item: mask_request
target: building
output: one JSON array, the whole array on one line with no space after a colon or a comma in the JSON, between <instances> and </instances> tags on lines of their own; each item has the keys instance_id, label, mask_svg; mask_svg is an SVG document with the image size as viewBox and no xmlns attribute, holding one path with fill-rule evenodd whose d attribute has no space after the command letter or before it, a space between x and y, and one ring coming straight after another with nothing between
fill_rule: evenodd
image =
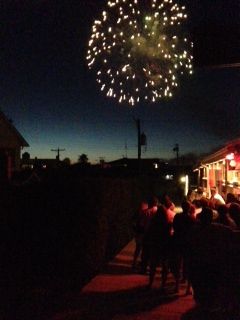
<instances>
[{"instance_id":1,"label":"building","mask_svg":"<svg viewBox=\"0 0 240 320\"><path fill-rule=\"evenodd\" d=\"M200 164L195 170L198 176L198 185L204 187L208 195L210 194L210 187L216 186L221 194L225 195L229 192L234 193L239 199L240 195L240 138L239 138L228 143L223 147L211 154L207 156L202 160Z\"/></svg>"},{"instance_id":2,"label":"building","mask_svg":"<svg viewBox=\"0 0 240 320\"><path fill-rule=\"evenodd\" d=\"M139 167L139 160L135 158L122 158L109 162L108 161L108 166L112 168L125 168L129 170L130 171L134 171L132 172L138 171ZM145 172L147 171L148 172L154 171L160 168L164 163L164 161L160 159L156 158L147 159L143 158L145 159L140 159L140 162L141 170Z\"/></svg>"},{"instance_id":3,"label":"building","mask_svg":"<svg viewBox=\"0 0 240 320\"><path fill-rule=\"evenodd\" d=\"M29 147L29 145L23 137L14 126L10 120L0 111L0 180L10 180L14 171L20 170L21 155L21 151L23 147Z\"/></svg>"},{"instance_id":4,"label":"building","mask_svg":"<svg viewBox=\"0 0 240 320\"><path fill-rule=\"evenodd\" d=\"M59 168L60 163L63 163L57 159L44 159L35 157L34 159L29 158L29 159L24 158L26 157L22 157L21 166L21 167L23 170L30 169L30 170L35 169L55 169Z\"/></svg>"},{"instance_id":5,"label":"building","mask_svg":"<svg viewBox=\"0 0 240 320\"><path fill-rule=\"evenodd\" d=\"M135 158L124 158L116 160L107 163L108 168L114 169L122 172L126 172L134 174L152 175L160 177L166 180L176 180L183 176L191 174L193 167L189 165L179 165L166 162L166 160L157 158L142 158L139 165L139 160Z\"/></svg>"}]
</instances>

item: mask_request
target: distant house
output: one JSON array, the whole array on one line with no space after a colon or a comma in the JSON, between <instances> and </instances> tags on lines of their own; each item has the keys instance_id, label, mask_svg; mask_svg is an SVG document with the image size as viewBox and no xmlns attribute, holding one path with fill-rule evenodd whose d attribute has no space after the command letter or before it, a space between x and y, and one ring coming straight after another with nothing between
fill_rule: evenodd
<instances>
[{"instance_id":1,"label":"distant house","mask_svg":"<svg viewBox=\"0 0 240 320\"><path fill-rule=\"evenodd\" d=\"M176 173L176 166L170 166L167 162L162 159L156 158L146 158L140 159L140 163L139 165L139 160L136 158L121 158L123 159L119 159L109 162L108 163L108 167L112 168L112 169L124 171L129 173L134 174L141 172L141 174L160 175L164 176L167 179L173 179L173 175L174 177Z\"/></svg>"},{"instance_id":2,"label":"distant house","mask_svg":"<svg viewBox=\"0 0 240 320\"><path fill-rule=\"evenodd\" d=\"M11 179L13 172L20 170L20 165L21 151L23 147L29 147L29 145L23 137L19 132L14 126L10 120L0 111L0 180Z\"/></svg>"},{"instance_id":3,"label":"distant house","mask_svg":"<svg viewBox=\"0 0 240 320\"><path fill-rule=\"evenodd\" d=\"M178 182L187 175L190 180L192 186L194 182L194 178L192 173L193 167L189 165L180 165L169 163L166 160L158 158L144 158L140 160L140 166L138 159L134 158L123 158L114 161L108 162L108 168L110 168L118 173L124 173L128 175L136 175L140 174L154 177L159 178L166 180L172 180Z\"/></svg>"},{"instance_id":4,"label":"distant house","mask_svg":"<svg viewBox=\"0 0 240 320\"><path fill-rule=\"evenodd\" d=\"M138 159L134 158L122 158L107 163L112 168L118 168L122 167L123 168L127 168L134 171L138 170L138 166L139 164ZM156 158L149 158L147 159L141 159L140 161L141 169L143 169L145 171L151 171L157 169L161 166L163 165L164 161L160 159Z\"/></svg>"},{"instance_id":5,"label":"distant house","mask_svg":"<svg viewBox=\"0 0 240 320\"><path fill-rule=\"evenodd\" d=\"M54 169L58 168L60 163L62 162L57 159L47 159L37 158L37 157L33 159L29 157L29 158L23 155L21 163L21 168L24 169Z\"/></svg>"}]
</instances>

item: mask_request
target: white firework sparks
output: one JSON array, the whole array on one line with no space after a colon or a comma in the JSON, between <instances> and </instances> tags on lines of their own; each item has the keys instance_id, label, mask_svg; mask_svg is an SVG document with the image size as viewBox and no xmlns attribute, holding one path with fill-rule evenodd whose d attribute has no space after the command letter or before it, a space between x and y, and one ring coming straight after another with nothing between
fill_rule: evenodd
<instances>
[{"instance_id":1,"label":"white firework sparks","mask_svg":"<svg viewBox=\"0 0 240 320\"><path fill-rule=\"evenodd\" d=\"M148 8L141 6L138 0L116 0L114 1L108 1L107 10L102 12L101 18L95 21L92 28L92 34L88 44L88 50L87 57L88 67L96 72L96 77L102 91L108 96L117 99L120 103L125 102L132 106L141 101L148 101L155 102L162 98L172 97L174 91L178 85L181 74L186 73L192 74L192 60L191 49L193 45L187 38L182 27L183 22L188 18L184 6L180 6L172 0L149 0L150 4Z\"/></svg>"}]
</instances>

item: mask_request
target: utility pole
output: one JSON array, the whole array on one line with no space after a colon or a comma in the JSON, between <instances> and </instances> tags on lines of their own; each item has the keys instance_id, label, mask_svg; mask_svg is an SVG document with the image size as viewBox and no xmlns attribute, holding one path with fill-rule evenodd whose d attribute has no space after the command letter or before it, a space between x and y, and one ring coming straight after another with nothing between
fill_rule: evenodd
<instances>
[{"instance_id":1,"label":"utility pole","mask_svg":"<svg viewBox=\"0 0 240 320\"><path fill-rule=\"evenodd\" d=\"M134 119L136 123L137 129L138 148L138 165L139 175L141 171L141 148L142 146L146 146L146 135L142 132L141 134L141 124L140 119Z\"/></svg>"},{"instance_id":2,"label":"utility pole","mask_svg":"<svg viewBox=\"0 0 240 320\"><path fill-rule=\"evenodd\" d=\"M138 142L138 160L140 164L141 154L141 128L140 119L136 119L137 130Z\"/></svg>"},{"instance_id":3,"label":"utility pole","mask_svg":"<svg viewBox=\"0 0 240 320\"><path fill-rule=\"evenodd\" d=\"M125 141L125 158L129 157L128 156L128 150L127 141Z\"/></svg>"},{"instance_id":4,"label":"utility pole","mask_svg":"<svg viewBox=\"0 0 240 320\"><path fill-rule=\"evenodd\" d=\"M176 146L173 148L173 151L176 152L176 157L177 165L179 165L179 144L178 143L174 145Z\"/></svg>"},{"instance_id":5,"label":"utility pole","mask_svg":"<svg viewBox=\"0 0 240 320\"><path fill-rule=\"evenodd\" d=\"M140 175L141 169L141 128L140 119L134 119L136 123L137 128L137 132L138 148L138 171Z\"/></svg>"},{"instance_id":6,"label":"utility pole","mask_svg":"<svg viewBox=\"0 0 240 320\"><path fill-rule=\"evenodd\" d=\"M58 146L58 149L52 149L50 150L57 153L57 154L56 158L59 163L60 159L60 152L65 151L65 149L60 149Z\"/></svg>"}]
</instances>

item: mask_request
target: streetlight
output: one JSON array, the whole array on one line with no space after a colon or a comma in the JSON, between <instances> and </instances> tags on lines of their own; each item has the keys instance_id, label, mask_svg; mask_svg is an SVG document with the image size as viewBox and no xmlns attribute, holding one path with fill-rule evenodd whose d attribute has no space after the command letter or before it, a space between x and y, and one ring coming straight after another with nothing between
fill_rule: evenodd
<instances>
[{"instance_id":1,"label":"streetlight","mask_svg":"<svg viewBox=\"0 0 240 320\"><path fill-rule=\"evenodd\" d=\"M189 189L189 176L187 175L183 176L180 178L181 183L184 183L184 194L186 197Z\"/></svg>"}]
</instances>

